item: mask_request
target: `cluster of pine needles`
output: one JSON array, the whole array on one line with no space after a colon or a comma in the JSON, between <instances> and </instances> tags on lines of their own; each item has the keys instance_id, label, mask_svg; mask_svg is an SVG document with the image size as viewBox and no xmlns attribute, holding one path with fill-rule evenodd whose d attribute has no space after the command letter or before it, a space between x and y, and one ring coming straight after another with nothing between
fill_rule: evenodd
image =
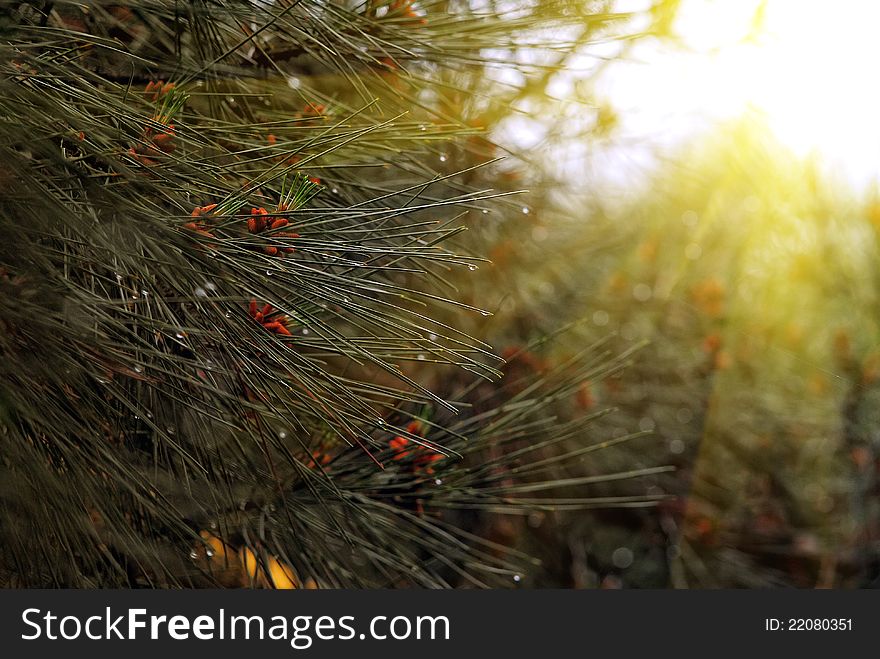
<instances>
[{"instance_id":1,"label":"cluster of pine needles","mask_svg":"<svg viewBox=\"0 0 880 659\"><path fill-rule=\"evenodd\" d=\"M506 192L472 188L464 171L436 172L437 145L474 133L443 104L445 74L517 62L515 51L541 51L547 64L613 15L583 3L557 2L476 8L466 3L200 0L198 1L3 3L0 7L0 567L0 585L21 587L361 587L513 585L531 559L479 535L478 516L653 502L650 496L591 496L589 485L654 473L653 468L601 475L582 468L590 453L617 442L589 443L589 422L605 412L590 410L567 419L557 413L582 385L623 368L628 355L614 356L601 344L589 347L569 362L520 380L500 379L505 366L489 345L442 319L489 314L458 299L456 283L482 259L455 245L469 211L506 212ZM425 367L460 373L442 395L425 384ZM552 38L552 27L579 26L568 43Z\"/></svg>"}]
</instances>

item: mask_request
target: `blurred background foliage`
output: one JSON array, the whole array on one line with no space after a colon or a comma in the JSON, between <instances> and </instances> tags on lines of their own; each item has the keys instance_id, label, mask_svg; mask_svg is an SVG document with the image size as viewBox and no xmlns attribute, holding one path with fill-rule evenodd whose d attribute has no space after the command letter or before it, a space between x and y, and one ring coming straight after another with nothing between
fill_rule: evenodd
<instances>
[{"instance_id":1,"label":"blurred background foliage","mask_svg":"<svg viewBox=\"0 0 880 659\"><path fill-rule=\"evenodd\" d=\"M676 498L659 506L658 528L674 539L659 556L665 570L627 569L624 581L640 585L688 587L773 586L868 586L876 577L876 479L877 280L876 203L823 176L816 162L797 158L754 116L719 127L715 133L681 149L681 153L652 176L650 191L610 213L595 216L595 230L610 245L599 259L564 258L565 265L593 273L570 308L592 311L591 335L617 330L622 341L649 340L633 367L601 386L600 401L618 407L627 429L650 428L662 439L662 459L679 466L675 476L655 485ZM647 536L643 529L631 534L627 546L643 544Z\"/></svg>"},{"instance_id":2,"label":"blurred background foliage","mask_svg":"<svg viewBox=\"0 0 880 659\"><path fill-rule=\"evenodd\" d=\"M672 463L676 473L660 473L632 484L634 491L669 497L657 507L531 516L525 522L533 530L507 529L543 559L543 569L531 572L531 585L590 587L873 587L877 582L877 383L880 355L877 338L877 202L873 128L859 121L877 99L862 88L863 67L844 58L852 51L832 37L826 72L854 85L830 103L858 123L847 129L827 112L808 125L795 111L814 117L815 110L744 104L702 114L661 86L685 66L663 58L710 59L705 73L718 79L701 91L702 78L690 81L699 110L713 106L712 92L742 83L733 74L759 76L750 59L729 51L761 43L767 9L778 6L789 21L789 47L852 24L857 13L819 29L821 6L770 1L740 4L730 43L711 40L734 3L714 2L654 6L654 16L668 18L662 37L652 29L603 51L599 64L575 57L548 79L538 95L518 97L524 111L498 117L492 133L512 150L503 175L532 190L510 214L467 237L492 259L468 282L498 315L486 321L486 333L511 356L511 369L539 369L565 360L577 347L608 336L614 350L643 345L630 367L603 382L585 382L571 404L614 408L616 412L593 423L600 437L650 431L652 442L634 443L591 459L593 469ZM641 102L671 107L672 120L643 107L627 107L626 62L643 67ZM754 61L776 74L781 46L774 40ZM550 347L541 344L540 337L570 323L572 328ZM806 136L779 128L786 122L806 128ZM746 59L745 69L732 69L727 57ZM861 144L851 145L845 138L862 130ZM765 82L753 77L743 83L749 91ZM797 98L808 92L794 85L786 90ZM814 102L825 108L822 92L814 89ZM788 73L798 82L803 74L797 66ZM708 14L694 27L694 12Z\"/></svg>"}]
</instances>

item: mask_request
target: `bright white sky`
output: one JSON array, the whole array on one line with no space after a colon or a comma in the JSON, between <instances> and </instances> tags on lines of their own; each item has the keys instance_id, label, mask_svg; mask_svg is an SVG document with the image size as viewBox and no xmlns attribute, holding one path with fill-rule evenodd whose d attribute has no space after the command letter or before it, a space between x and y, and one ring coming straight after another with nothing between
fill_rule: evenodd
<instances>
[{"instance_id":1,"label":"bright white sky","mask_svg":"<svg viewBox=\"0 0 880 659\"><path fill-rule=\"evenodd\" d=\"M605 153L590 153L590 166L625 177L651 166L654 147L672 148L717 122L751 112L762 114L777 137L799 155L816 154L826 168L860 188L880 178L880 39L880 0L767 0L759 25L754 22L762 0L684 0L674 28L683 43L679 47L650 40L637 45L626 60L611 65L595 89L618 110L623 120L623 145ZM620 10L644 8L645 0L620 0ZM579 160L588 154L571 152L565 160Z\"/></svg>"}]
</instances>

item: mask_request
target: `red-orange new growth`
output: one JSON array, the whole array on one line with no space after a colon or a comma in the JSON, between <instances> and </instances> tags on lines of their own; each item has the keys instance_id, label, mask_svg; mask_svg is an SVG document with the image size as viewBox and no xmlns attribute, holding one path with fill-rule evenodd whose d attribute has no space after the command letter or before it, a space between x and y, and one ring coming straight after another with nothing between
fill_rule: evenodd
<instances>
[{"instance_id":1,"label":"red-orange new growth","mask_svg":"<svg viewBox=\"0 0 880 659\"><path fill-rule=\"evenodd\" d=\"M256 299L251 299L249 306L249 315L261 325L265 329L273 333L289 336L292 334L287 327L288 318L274 309L270 304L265 304L259 311Z\"/></svg>"}]
</instances>

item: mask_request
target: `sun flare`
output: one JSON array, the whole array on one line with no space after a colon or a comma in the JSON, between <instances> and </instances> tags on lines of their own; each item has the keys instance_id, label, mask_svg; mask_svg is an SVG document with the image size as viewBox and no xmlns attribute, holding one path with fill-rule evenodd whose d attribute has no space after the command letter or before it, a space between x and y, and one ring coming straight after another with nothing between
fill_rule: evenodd
<instances>
[{"instance_id":1,"label":"sun flare","mask_svg":"<svg viewBox=\"0 0 880 659\"><path fill-rule=\"evenodd\" d=\"M671 131L675 135L691 131L697 118L729 119L750 111L762 116L779 140L800 155L814 154L832 169L860 185L878 179L880 168L880 87L876 83L874 64L880 60L880 41L875 34L880 21L880 3L861 0L840 0L830 3L817 0L685 0L674 28L684 48L667 49L654 45L635 51L636 65L614 75L609 88L639 116L633 123L640 133Z\"/></svg>"}]
</instances>

